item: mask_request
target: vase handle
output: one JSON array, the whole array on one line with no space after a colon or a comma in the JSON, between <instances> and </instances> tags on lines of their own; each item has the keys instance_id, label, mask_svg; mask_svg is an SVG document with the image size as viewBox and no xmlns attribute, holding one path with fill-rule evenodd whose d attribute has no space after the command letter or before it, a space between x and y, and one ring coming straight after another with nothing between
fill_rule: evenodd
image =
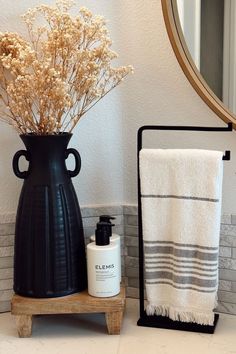
<instances>
[{"instance_id":1,"label":"vase handle","mask_svg":"<svg viewBox=\"0 0 236 354\"><path fill-rule=\"evenodd\" d=\"M73 154L75 159L75 167L74 171L68 170L68 173L70 177L74 177L78 175L80 171L81 167L81 158L77 150L72 148L70 148L66 150L66 159L68 158L69 154Z\"/></svg>"},{"instance_id":2,"label":"vase handle","mask_svg":"<svg viewBox=\"0 0 236 354\"><path fill-rule=\"evenodd\" d=\"M24 179L28 177L29 173L29 170L25 171L20 171L19 166L19 160L21 156L24 156L27 161L29 161L29 153L25 150L20 150L14 154L12 165L13 169L13 170L15 174L18 178Z\"/></svg>"}]
</instances>

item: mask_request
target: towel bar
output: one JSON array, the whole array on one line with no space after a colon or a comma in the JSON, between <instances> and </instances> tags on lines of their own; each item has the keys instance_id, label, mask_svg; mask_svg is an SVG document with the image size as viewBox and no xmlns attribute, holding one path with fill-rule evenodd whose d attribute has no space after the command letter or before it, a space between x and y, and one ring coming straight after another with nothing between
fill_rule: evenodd
<instances>
[{"instance_id":1,"label":"towel bar","mask_svg":"<svg viewBox=\"0 0 236 354\"><path fill-rule=\"evenodd\" d=\"M232 131L232 123L228 123L228 127L208 127L186 126L177 126L155 125L148 125L140 127L138 131L137 138L137 164L138 186L138 224L139 246L139 293L140 317L137 323L138 326L161 328L196 332L207 333L214 333L216 325L220 316L216 313L213 326L207 325L201 325L194 323L189 323L178 321L173 321L167 317L159 316L148 316L144 308L144 266L143 243L142 223L141 202L141 185L140 180L139 157L139 153L142 148L142 135L143 131L148 130L158 130L181 131L193 131L216 132L225 132ZM226 150L222 160L230 160L230 151Z\"/></svg>"}]
</instances>

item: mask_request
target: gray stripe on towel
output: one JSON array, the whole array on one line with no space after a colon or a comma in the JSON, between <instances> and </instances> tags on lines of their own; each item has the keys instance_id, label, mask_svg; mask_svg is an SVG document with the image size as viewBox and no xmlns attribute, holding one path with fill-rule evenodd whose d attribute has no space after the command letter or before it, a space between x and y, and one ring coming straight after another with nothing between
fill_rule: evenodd
<instances>
[{"instance_id":1,"label":"gray stripe on towel","mask_svg":"<svg viewBox=\"0 0 236 354\"><path fill-rule=\"evenodd\" d=\"M217 280L216 278L212 280L208 279L201 279L196 277L190 276L179 276L167 271L152 271L154 272L149 272L145 274L145 279L150 280L154 280L163 279L172 280L174 283L181 284L197 285L197 286L210 288L214 287L215 288L217 284Z\"/></svg>"},{"instance_id":2,"label":"gray stripe on towel","mask_svg":"<svg viewBox=\"0 0 236 354\"><path fill-rule=\"evenodd\" d=\"M213 247L203 246L191 244L187 244L179 243L171 241L145 241L144 239L144 244L148 246L150 244L170 244L181 247L196 248L210 250L218 250L218 247Z\"/></svg>"},{"instance_id":3,"label":"gray stripe on towel","mask_svg":"<svg viewBox=\"0 0 236 354\"><path fill-rule=\"evenodd\" d=\"M216 271L211 272L214 274L205 274L198 272L197 272L190 270L177 270L170 266L171 267L165 266L154 266L152 267L148 267L148 270L146 267L146 273L153 272L154 272L154 268L157 271L164 271L169 270L173 272L173 274L188 274L200 276L210 278L215 278L217 274L216 275Z\"/></svg>"},{"instance_id":4,"label":"gray stripe on towel","mask_svg":"<svg viewBox=\"0 0 236 354\"><path fill-rule=\"evenodd\" d=\"M146 281L146 285L150 285L154 284L155 285L159 284L170 285L175 288L177 289L186 290L193 290L198 292L207 293L212 293L216 291L216 289L208 290L202 289L198 289L194 287L189 286L185 287L178 286L173 284L173 283L165 281L156 281L152 282Z\"/></svg>"},{"instance_id":5,"label":"gray stripe on towel","mask_svg":"<svg viewBox=\"0 0 236 354\"><path fill-rule=\"evenodd\" d=\"M211 253L207 252L201 252L197 250L193 250L177 249L171 246L146 246L144 247L145 251L145 254L154 254L158 253L165 254L170 254L176 256L176 257L193 258L201 259L206 260L217 260L218 256L218 252Z\"/></svg>"},{"instance_id":6,"label":"gray stripe on towel","mask_svg":"<svg viewBox=\"0 0 236 354\"><path fill-rule=\"evenodd\" d=\"M200 201L213 202L219 202L219 199L208 198L198 197L186 196L168 195L158 195L147 194L149 195L142 194L141 197L144 198L166 198L164 199L171 198L177 199L194 200Z\"/></svg>"},{"instance_id":7,"label":"gray stripe on towel","mask_svg":"<svg viewBox=\"0 0 236 354\"><path fill-rule=\"evenodd\" d=\"M153 263L158 261L156 260L171 260L175 262L181 263L185 263L196 264L204 266L218 266L218 261L216 262L206 263L190 259L188 260L180 259L176 259L172 256L161 256L145 255L145 259L146 263Z\"/></svg>"},{"instance_id":8,"label":"gray stripe on towel","mask_svg":"<svg viewBox=\"0 0 236 354\"><path fill-rule=\"evenodd\" d=\"M203 266L204 267L199 267L192 265L182 265L176 264L172 262L166 261L157 261L155 262L150 262L152 263L146 262L145 261L145 265L148 269L153 268L161 267L165 267L164 265L170 266L174 266L175 268L184 269L194 269L207 272L214 272L218 270L218 267L211 268Z\"/></svg>"},{"instance_id":9,"label":"gray stripe on towel","mask_svg":"<svg viewBox=\"0 0 236 354\"><path fill-rule=\"evenodd\" d=\"M175 257L171 255L169 256L161 256L145 255L145 259L146 263L153 263L158 262L156 261L160 259L168 260L168 259L175 262L182 263L188 263L193 264L191 263L198 264L204 266L218 266L218 262L214 262L210 261L210 264L208 261L207 263L205 262L196 261L191 259L179 259L173 258Z\"/></svg>"}]
</instances>

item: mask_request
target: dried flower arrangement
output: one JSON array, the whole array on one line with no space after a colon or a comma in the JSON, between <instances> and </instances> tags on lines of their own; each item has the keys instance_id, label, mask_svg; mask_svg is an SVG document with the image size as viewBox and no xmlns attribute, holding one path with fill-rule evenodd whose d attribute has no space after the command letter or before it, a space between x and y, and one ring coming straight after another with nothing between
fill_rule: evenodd
<instances>
[{"instance_id":1,"label":"dried flower arrangement","mask_svg":"<svg viewBox=\"0 0 236 354\"><path fill-rule=\"evenodd\" d=\"M58 0L54 6L41 5L27 11L22 17L24 22L27 26L30 40L26 41L19 34L10 32L0 33L0 118L10 124L21 134L33 133L38 135L55 134L67 131L71 132L81 117L109 92L119 84L133 70L132 66L124 66L116 68L111 67L111 61L118 56L111 48L112 43L103 17L94 15L87 8L81 8L77 17L72 18L69 11L74 4L72 0ZM42 16L46 22L46 26L36 26L37 16Z\"/></svg>"}]
</instances>

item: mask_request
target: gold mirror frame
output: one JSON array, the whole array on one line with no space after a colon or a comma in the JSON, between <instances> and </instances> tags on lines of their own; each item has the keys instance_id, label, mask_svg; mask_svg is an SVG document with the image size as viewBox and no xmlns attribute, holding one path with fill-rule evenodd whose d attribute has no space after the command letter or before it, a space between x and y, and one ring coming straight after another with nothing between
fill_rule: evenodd
<instances>
[{"instance_id":1,"label":"gold mirror frame","mask_svg":"<svg viewBox=\"0 0 236 354\"><path fill-rule=\"evenodd\" d=\"M191 56L189 52L184 38L179 19L177 5L177 0L161 0L164 19L168 35L173 49L177 59L184 73L195 90L198 94L211 109L226 123L232 122L234 128L236 131L236 116L232 113L227 108L212 91L203 78L195 65Z\"/></svg>"}]
</instances>

